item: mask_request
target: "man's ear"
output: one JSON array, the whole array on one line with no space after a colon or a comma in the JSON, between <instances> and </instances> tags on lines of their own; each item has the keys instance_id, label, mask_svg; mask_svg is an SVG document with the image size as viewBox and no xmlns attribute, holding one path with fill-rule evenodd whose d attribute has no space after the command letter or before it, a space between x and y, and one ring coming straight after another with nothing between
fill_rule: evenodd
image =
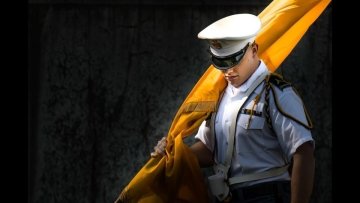
<instances>
[{"instance_id":1,"label":"man's ear","mask_svg":"<svg viewBox=\"0 0 360 203\"><path fill-rule=\"evenodd\" d=\"M258 51L258 44L257 43L253 43L251 46L252 51L253 55L256 55Z\"/></svg>"}]
</instances>

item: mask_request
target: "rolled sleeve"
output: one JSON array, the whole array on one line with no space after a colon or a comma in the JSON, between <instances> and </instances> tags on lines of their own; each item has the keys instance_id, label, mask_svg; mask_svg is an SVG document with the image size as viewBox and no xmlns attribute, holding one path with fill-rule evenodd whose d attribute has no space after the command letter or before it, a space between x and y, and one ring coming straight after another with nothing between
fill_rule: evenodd
<instances>
[{"instance_id":1,"label":"rolled sleeve","mask_svg":"<svg viewBox=\"0 0 360 203\"><path fill-rule=\"evenodd\" d=\"M206 147L212 152L213 152L214 146L214 140L212 136L211 137L211 132L209 124L210 120L206 121L203 121L198 130L197 134L195 135L195 139L200 141L205 144Z\"/></svg>"},{"instance_id":2,"label":"rolled sleeve","mask_svg":"<svg viewBox=\"0 0 360 203\"><path fill-rule=\"evenodd\" d=\"M298 147L306 142L311 141L315 149L315 143L312 137L311 131L307 128L290 118L286 116L279 112L278 107L275 107L274 101L272 105L276 108L272 108L272 119L274 130L277 134L278 140L283 151L286 155L289 161L292 158ZM305 113L303 104L299 96L290 88L286 88L283 92L278 91L277 94L279 97L279 105L282 110L287 114L295 118L307 126L308 124Z\"/></svg>"}]
</instances>

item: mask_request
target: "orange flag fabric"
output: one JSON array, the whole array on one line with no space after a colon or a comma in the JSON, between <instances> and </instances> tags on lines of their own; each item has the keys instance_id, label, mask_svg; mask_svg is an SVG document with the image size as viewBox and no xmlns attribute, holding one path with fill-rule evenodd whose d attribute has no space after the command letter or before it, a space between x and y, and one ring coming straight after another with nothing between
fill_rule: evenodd
<instances>
[{"instance_id":1,"label":"orange flag fabric","mask_svg":"<svg viewBox=\"0 0 360 203\"><path fill-rule=\"evenodd\" d=\"M123 202L156 203L164 203L189 202L204 203L209 202L207 188L205 184L203 175L196 157L183 142L183 138L195 133L200 125L211 113L215 111L219 97L227 84L222 73L211 65L204 73L180 107L171 125L167 138L166 156L155 158L151 158L142 168L120 194L115 203ZM271 71L275 71L290 53L311 25L319 16L324 10L330 2L330 0L274 0L258 15L262 23L262 27L256 39L259 46L259 56L266 64Z\"/></svg>"}]
</instances>

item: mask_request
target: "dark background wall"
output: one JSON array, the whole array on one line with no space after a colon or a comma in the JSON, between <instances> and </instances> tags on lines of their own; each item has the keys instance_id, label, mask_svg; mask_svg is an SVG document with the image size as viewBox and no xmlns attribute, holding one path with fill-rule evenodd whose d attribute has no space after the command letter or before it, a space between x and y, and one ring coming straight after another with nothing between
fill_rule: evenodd
<instances>
[{"instance_id":1,"label":"dark background wall","mask_svg":"<svg viewBox=\"0 0 360 203\"><path fill-rule=\"evenodd\" d=\"M209 1L194 2L188 1L95 1L52 1L30 0L28 9L29 103L29 189L28 196L29 202L113 202L121 190L146 162L153 147L160 138L165 135L178 108L196 82L209 65L209 58L206 50L207 44L197 38L197 33L214 21L232 14L244 12L259 14L271 1L229 1L225 2ZM331 4L312 26L291 54L284 62L280 72L297 87L302 96L315 125L313 135L316 141L316 179L312 202L327 203L332 202L331 196L332 174L331 150L332 146L332 111L331 92L332 70L332 7Z\"/></svg>"}]
</instances>

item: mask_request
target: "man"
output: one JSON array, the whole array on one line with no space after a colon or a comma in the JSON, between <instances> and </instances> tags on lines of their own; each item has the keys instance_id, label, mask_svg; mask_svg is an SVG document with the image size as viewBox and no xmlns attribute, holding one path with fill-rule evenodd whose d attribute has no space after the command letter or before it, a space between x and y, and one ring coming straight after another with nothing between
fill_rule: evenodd
<instances>
[{"instance_id":1,"label":"man","mask_svg":"<svg viewBox=\"0 0 360 203\"><path fill-rule=\"evenodd\" d=\"M214 165L215 175L209 177L209 185L212 193L222 202L290 202L291 193L291 203L309 202L313 186L314 172L314 143L310 130L312 125L300 98L290 84L277 75L269 73L265 64L258 56L258 46L255 41L256 35L260 29L261 23L258 17L250 14L236 14L219 20L210 25L198 34L199 38L209 41L212 64L223 73L228 83L219 102L215 113L202 123L195 137L198 141L190 147L198 159L200 166L205 167ZM152 156L164 153L165 139L162 139L156 147Z\"/></svg>"}]
</instances>

